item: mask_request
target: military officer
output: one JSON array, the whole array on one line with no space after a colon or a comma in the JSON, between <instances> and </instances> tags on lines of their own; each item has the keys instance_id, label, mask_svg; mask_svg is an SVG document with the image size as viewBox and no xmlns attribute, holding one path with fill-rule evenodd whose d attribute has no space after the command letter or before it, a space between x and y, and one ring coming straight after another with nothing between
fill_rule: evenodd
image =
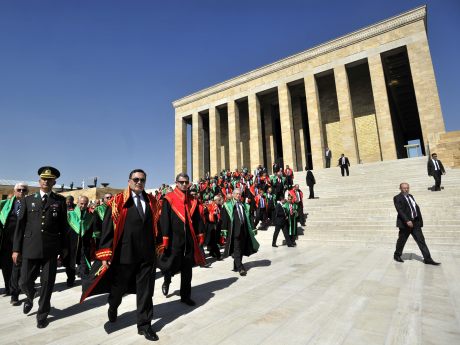
<instances>
[{"instance_id":1,"label":"military officer","mask_svg":"<svg viewBox=\"0 0 460 345\"><path fill-rule=\"evenodd\" d=\"M28 314L32 308L35 293L34 282L40 273L41 287L40 291L39 306L37 314L37 328L45 328L48 324L47 316L50 310L50 301L55 281L56 275L58 256L64 252L63 244L65 243L65 231L67 224L67 215L65 198L51 191L61 173L55 168L47 166L38 169L40 191L32 195L25 197L22 201L14 236L12 260L16 265L22 257L20 285L22 290L27 296L23 306L23 313Z\"/></svg>"}]
</instances>

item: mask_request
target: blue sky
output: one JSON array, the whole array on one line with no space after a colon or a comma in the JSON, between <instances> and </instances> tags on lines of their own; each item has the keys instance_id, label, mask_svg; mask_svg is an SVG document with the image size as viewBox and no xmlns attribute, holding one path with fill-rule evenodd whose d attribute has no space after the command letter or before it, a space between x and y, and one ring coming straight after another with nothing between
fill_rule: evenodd
<instances>
[{"instance_id":1,"label":"blue sky","mask_svg":"<svg viewBox=\"0 0 460 345\"><path fill-rule=\"evenodd\" d=\"M460 130L460 100L457 82L460 78L460 45L454 44L460 33L460 1L343 1L197 0L193 1L89 0L71 1L1 0L0 6L0 138L3 144L0 168L0 178L10 179L35 180L38 167L49 164L59 168L62 176L57 183L80 185L83 179L90 183L94 175L116 187L125 187L130 169L141 167L148 172L148 189L174 179L174 112L171 102L186 95L363 27L427 3L428 7L428 36L447 130Z\"/></svg>"}]
</instances>

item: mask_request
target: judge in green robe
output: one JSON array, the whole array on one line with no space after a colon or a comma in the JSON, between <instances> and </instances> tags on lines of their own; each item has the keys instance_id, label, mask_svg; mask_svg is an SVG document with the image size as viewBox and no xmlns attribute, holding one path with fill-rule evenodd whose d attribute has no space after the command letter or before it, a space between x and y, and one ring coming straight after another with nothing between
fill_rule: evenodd
<instances>
[{"instance_id":1,"label":"judge in green robe","mask_svg":"<svg viewBox=\"0 0 460 345\"><path fill-rule=\"evenodd\" d=\"M224 253L224 257L231 255L233 255L234 261L234 270L238 272L241 276L245 276L247 272L242 262L242 256L249 256L257 252L259 247L259 244L255 238L256 231L252 222L252 217L250 217L250 207L241 201L241 192L238 188L233 191L233 198L225 203L222 210L222 235L226 237L226 243Z\"/></svg>"},{"instance_id":2,"label":"judge in green robe","mask_svg":"<svg viewBox=\"0 0 460 345\"><path fill-rule=\"evenodd\" d=\"M297 225L298 209L298 205L294 203L293 198L291 194L290 195L289 193L287 202L282 207L286 208L288 216L288 221L286 226L288 227L288 233L290 237L291 241L293 245L297 245L296 244L295 240L297 239Z\"/></svg>"}]
</instances>

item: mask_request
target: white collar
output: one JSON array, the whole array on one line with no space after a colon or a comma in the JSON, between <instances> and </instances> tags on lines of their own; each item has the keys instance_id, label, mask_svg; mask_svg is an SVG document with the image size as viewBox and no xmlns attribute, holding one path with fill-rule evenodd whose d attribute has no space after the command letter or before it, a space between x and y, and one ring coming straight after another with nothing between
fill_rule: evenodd
<instances>
[{"instance_id":1,"label":"white collar","mask_svg":"<svg viewBox=\"0 0 460 345\"><path fill-rule=\"evenodd\" d=\"M43 198L45 194L48 196L46 197L49 197L51 193L51 192L46 193L40 190L40 194L41 198Z\"/></svg>"}]
</instances>

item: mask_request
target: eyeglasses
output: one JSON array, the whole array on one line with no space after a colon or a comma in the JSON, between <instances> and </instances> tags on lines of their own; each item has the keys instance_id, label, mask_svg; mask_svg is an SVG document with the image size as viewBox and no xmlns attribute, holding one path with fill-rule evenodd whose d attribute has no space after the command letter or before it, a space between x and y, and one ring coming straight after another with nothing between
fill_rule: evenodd
<instances>
[{"instance_id":1,"label":"eyeglasses","mask_svg":"<svg viewBox=\"0 0 460 345\"><path fill-rule=\"evenodd\" d=\"M176 183L185 185L189 184L189 181L176 181Z\"/></svg>"},{"instance_id":2,"label":"eyeglasses","mask_svg":"<svg viewBox=\"0 0 460 345\"><path fill-rule=\"evenodd\" d=\"M132 181L135 183L142 182L140 183L145 183L146 179L144 178L132 178Z\"/></svg>"},{"instance_id":3,"label":"eyeglasses","mask_svg":"<svg viewBox=\"0 0 460 345\"><path fill-rule=\"evenodd\" d=\"M16 189L17 192L26 192L29 190L27 189Z\"/></svg>"}]
</instances>

